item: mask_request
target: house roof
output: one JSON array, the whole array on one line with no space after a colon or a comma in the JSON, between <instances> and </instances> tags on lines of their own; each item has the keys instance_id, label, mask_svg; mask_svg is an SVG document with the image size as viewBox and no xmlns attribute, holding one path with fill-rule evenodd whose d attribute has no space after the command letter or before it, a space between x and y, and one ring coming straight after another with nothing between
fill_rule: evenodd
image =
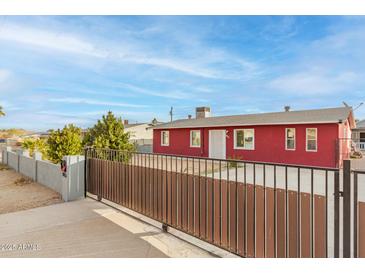
<instances>
[{"instance_id":1,"label":"house roof","mask_svg":"<svg viewBox=\"0 0 365 274\"><path fill-rule=\"evenodd\" d=\"M364 129L365 127L365 120L362 120L356 123L356 128L359 129Z\"/></svg>"},{"instance_id":2,"label":"house roof","mask_svg":"<svg viewBox=\"0 0 365 274\"><path fill-rule=\"evenodd\" d=\"M148 124L146 123L135 123L133 124L124 124L124 128L127 128L125 129L134 127L139 126L144 124Z\"/></svg>"},{"instance_id":3,"label":"house roof","mask_svg":"<svg viewBox=\"0 0 365 274\"><path fill-rule=\"evenodd\" d=\"M145 125L147 129L148 128L153 128L157 125L164 124L161 122L157 122L156 125L155 125L151 123L140 123L130 124L124 125L124 128L127 129L142 125Z\"/></svg>"},{"instance_id":4,"label":"house roof","mask_svg":"<svg viewBox=\"0 0 365 274\"><path fill-rule=\"evenodd\" d=\"M340 121L345 121L350 115L352 120L352 107L339 107L337 108L333 108L321 109L281 112L250 114L241 115L221 116L196 119L187 119L177 120L159 125L154 128L160 129L175 128L192 128L209 127L232 126L266 125L281 124L300 124L323 123L337 123Z\"/></svg>"}]
</instances>

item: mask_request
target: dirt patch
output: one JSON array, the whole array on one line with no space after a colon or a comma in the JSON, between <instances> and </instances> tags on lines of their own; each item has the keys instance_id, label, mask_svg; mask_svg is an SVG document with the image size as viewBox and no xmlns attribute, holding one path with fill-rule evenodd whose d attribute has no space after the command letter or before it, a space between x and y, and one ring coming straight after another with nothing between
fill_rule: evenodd
<instances>
[{"instance_id":1,"label":"dirt patch","mask_svg":"<svg viewBox=\"0 0 365 274\"><path fill-rule=\"evenodd\" d=\"M0 163L0 171L7 170L11 169L9 167L5 165Z\"/></svg>"},{"instance_id":2,"label":"dirt patch","mask_svg":"<svg viewBox=\"0 0 365 274\"><path fill-rule=\"evenodd\" d=\"M17 179L14 181L14 184L18 186L23 186L31 183L35 183L29 178L26 177L22 177Z\"/></svg>"},{"instance_id":3,"label":"dirt patch","mask_svg":"<svg viewBox=\"0 0 365 274\"><path fill-rule=\"evenodd\" d=\"M60 195L54 191L48 188L33 181L29 178L25 177L11 169L1 169L0 165L0 214L5 213L13 212L23 210L54 204L62 202Z\"/></svg>"}]
</instances>

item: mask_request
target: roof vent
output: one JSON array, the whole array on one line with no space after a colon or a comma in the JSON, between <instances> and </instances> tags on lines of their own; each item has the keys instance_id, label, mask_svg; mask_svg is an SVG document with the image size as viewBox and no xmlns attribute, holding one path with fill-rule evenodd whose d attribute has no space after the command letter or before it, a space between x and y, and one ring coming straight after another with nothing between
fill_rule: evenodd
<instances>
[{"instance_id":1,"label":"roof vent","mask_svg":"<svg viewBox=\"0 0 365 274\"><path fill-rule=\"evenodd\" d=\"M285 106L284 108L285 112L289 112L290 110L290 106Z\"/></svg>"},{"instance_id":2,"label":"roof vent","mask_svg":"<svg viewBox=\"0 0 365 274\"><path fill-rule=\"evenodd\" d=\"M192 115L189 114L188 117L188 119L192 119Z\"/></svg>"},{"instance_id":3,"label":"roof vent","mask_svg":"<svg viewBox=\"0 0 365 274\"><path fill-rule=\"evenodd\" d=\"M211 117L211 112L210 107L197 107L196 110L196 117L197 119Z\"/></svg>"}]
</instances>

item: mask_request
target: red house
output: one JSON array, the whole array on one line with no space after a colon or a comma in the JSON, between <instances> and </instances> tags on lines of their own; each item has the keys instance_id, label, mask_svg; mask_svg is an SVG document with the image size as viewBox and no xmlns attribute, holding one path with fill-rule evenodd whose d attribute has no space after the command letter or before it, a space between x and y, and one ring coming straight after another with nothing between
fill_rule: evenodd
<instances>
[{"instance_id":1,"label":"red house","mask_svg":"<svg viewBox=\"0 0 365 274\"><path fill-rule=\"evenodd\" d=\"M159 125L153 128L153 153L206 157L222 159L240 159L250 161L278 163L326 167L338 167L344 157L348 157L350 150L351 129L356 126L351 107L345 107L297 111L290 111L289 106L282 112L241 115L210 117L210 107L198 107L196 111L196 118L182 119Z\"/></svg>"}]
</instances>

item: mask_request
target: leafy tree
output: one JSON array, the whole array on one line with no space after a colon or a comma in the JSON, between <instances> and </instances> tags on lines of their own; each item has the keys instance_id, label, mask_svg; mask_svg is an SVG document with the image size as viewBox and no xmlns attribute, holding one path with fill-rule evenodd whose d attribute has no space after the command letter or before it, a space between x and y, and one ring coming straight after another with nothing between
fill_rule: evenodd
<instances>
[{"instance_id":1,"label":"leafy tree","mask_svg":"<svg viewBox=\"0 0 365 274\"><path fill-rule=\"evenodd\" d=\"M52 162L56 163L60 163L63 157L67 155L77 155L82 153L82 144L81 129L71 124L66 126L61 130L59 129L55 131L53 130L50 131L50 135L47 140L48 150L48 157Z\"/></svg>"},{"instance_id":2,"label":"leafy tree","mask_svg":"<svg viewBox=\"0 0 365 274\"><path fill-rule=\"evenodd\" d=\"M5 116L5 113L2 106L0 106L0 117L3 116Z\"/></svg>"},{"instance_id":3,"label":"leafy tree","mask_svg":"<svg viewBox=\"0 0 365 274\"><path fill-rule=\"evenodd\" d=\"M34 152L37 151L41 152L44 159L48 158L47 157L48 151L48 147L47 143L45 139L41 139L27 138L22 143L22 148L26 149L28 150L31 157L33 157Z\"/></svg>"},{"instance_id":4,"label":"leafy tree","mask_svg":"<svg viewBox=\"0 0 365 274\"><path fill-rule=\"evenodd\" d=\"M124 126L121 118L116 118L110 110L107 115L103 115L102 119L97 121L97 122L93 127L89 129L84 139L85 145L96 148L106 148L118 150L131 151L135 151L135 145L129 141L131 135L127 132L124 132Z\"/></svg>"}]
</instances>

